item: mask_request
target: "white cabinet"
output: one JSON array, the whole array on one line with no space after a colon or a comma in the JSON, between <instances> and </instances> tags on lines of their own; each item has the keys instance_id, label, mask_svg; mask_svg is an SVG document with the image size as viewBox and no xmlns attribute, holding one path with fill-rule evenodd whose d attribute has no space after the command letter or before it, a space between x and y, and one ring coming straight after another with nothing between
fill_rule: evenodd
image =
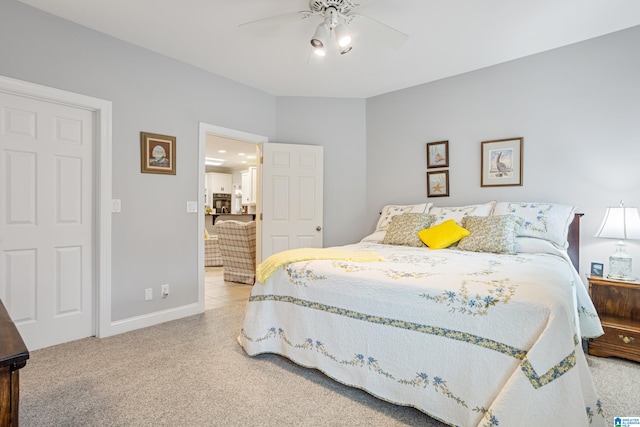
<instances>
[{"instance_id":1,"label":"white cabinet","mask_svg":"<svg viewBox=\"0 0 640 427\"><path fill-rule=\"evenodd\" d=\"M234 190L232 183L232 174L212 172L206 174L206 188L210 198L211 193L221 193L232 194Z\"/></svg>"},{"instance_id":2,"label":"white cabinet","mask_svg":"<svg viewBox=\"0 0 640 427\"><path fill-rule=\"evenodd\" d=\"M242 205L255 205L256 201L256 188L257 182L256 171L256 167L251 167L246 171L242 172Z\"/></svg>"}]
</instances>

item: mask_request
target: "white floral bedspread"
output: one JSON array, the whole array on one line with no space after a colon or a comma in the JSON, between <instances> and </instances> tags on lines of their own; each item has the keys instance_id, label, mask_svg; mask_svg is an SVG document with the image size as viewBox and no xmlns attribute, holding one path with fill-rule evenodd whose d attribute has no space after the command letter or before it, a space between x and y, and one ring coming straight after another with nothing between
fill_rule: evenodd
<instances>
[{"instance_id":1,"label":"white floral bedspread","mask_svg":"<svg viewBox=\"0 0 640 427\"><path fill-rule=\"evenodd\" d=\"M343 248L373 251L385 258L385 262L360 262L319 260L291 263L277 270L265 284L255 283L248 305L240 340L247 354L278 353L303 366L316 368L342 383L363 389L384 400L417 408L431 416L451 425L482 426L606 425L604 412L598 399L580 342L580 327L584 336L600 335L601 327L585 288L567 258L548 254L496 255L449 250L431 251L427 249L366 243L357 243Z\"/></svg>"}]
</instances>

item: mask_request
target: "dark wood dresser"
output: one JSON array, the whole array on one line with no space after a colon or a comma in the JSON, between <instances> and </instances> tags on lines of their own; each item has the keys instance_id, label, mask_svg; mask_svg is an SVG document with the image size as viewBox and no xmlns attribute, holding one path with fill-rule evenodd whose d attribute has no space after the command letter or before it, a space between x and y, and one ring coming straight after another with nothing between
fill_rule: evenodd
<instances>
[{"instance_id":1,"label":"dark wood dresser","mask_svg":"<svg viewBox=\"0 0 640 427\"><path fill-rule=\"evenodd\" d=\"M0 300L0 427L10 426L13 427L18 427L19 409L19 369L25 366L30 354L9 314Z\"/></svg>"}]
</instances>

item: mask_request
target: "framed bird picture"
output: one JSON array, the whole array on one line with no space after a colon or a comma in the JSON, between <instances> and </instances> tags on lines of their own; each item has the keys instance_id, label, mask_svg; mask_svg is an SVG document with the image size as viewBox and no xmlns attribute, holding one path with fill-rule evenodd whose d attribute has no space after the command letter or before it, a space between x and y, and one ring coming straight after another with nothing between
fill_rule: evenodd
<instances>
[{"instance_id":1,"label":"framed bird picture","mask_svg":"<svg viewBox=\"0 0 640 427\"><path fill-rule=\"evenodd\" d=\"M481 187L500 186L522 186L523 157L523 137L519 138L515 138L487 141L481 142Z\"/></svg>"}]
</instances>

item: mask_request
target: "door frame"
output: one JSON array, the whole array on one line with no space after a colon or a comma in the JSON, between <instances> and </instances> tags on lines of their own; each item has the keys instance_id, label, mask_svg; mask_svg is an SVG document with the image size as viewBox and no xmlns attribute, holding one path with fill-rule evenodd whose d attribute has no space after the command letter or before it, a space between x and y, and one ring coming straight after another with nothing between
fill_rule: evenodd
<instances>
[{"instance_id":1,"label":"door frame","mask_svg":"<svg viewBox=\"0 0 640 427\"><path fill-rule=\"evenodd\" d=\"M198 177L198 206L202 207L205 205L204 198L205 162L205 154L207 134L209 134L255 144L258 148L262 143L268 143L268 137L206 123L204 122L199 122ZM198 246L197 251L198 255L197 266L198 288L198 312L205 312L204 284L205 267L204 264L204 239L200 237L204 235L204 215L199 211L198 220ZM257 179L258 195L260 195L261 187L260 170L261 172L259 160L257 163ZM259 224L258 216L261 209L259 204L261 198L257 197L256 214L257 225ZM256 246L261 242L260 229L257 226Z\"/></svg>"},{"instance_id":2,"label":"door frame","mask_svg":"<svg viewBox=\"0 0 640 427\"><path fill-rule=\"evenodd\" d=\"M93 258L92 262L93 296L92 307L93 313L92 332L97 337L106 337L114 334L111 322L111 252L112 160L112 102L84 95L7 77L0 75L0 91L15 95L92 111L94 116L94 134L93 175L94 181L93 190L94 194L92 210L93 214Z\"/></svg>"}]
</instances>

